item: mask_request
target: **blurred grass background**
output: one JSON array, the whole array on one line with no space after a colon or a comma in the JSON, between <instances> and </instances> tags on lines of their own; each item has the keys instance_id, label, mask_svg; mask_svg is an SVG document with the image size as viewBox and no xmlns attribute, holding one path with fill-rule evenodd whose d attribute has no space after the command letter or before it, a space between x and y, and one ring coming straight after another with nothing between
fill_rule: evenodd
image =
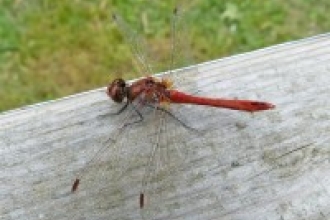
<instances>
[{"instance_id":1,"label":"blurred grass background","mask_svg":"<svg viewBox=\"0 0 330 220\"><path fill-rule=\"evenodd\" d=\"M166 57L170 32L169 18L176 2L172 1L152 0L56 0L0 0L0 111L6 110L21 106L64 96L86 90L103 86L116 77L134 78L134 63L128 46L111 18L111 12L117 12L134 29L147 39L153 51L160 57ZM274 1L248 0L244 1L240 0L223 1L217 0L193 0L184 2L181 7L188 11L185 18L191 40L190 47L191 55L197 63L260 48L282 42L288 41L326 32L330 29L330 22L327 11L330 5L329 0L282 0Z\"/></svg>"}]
</instances>

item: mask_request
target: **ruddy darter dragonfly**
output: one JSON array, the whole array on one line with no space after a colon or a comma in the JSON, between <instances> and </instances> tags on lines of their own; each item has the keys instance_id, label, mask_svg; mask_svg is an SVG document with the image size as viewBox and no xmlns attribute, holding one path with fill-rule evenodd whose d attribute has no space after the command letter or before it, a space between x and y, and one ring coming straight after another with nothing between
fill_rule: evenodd
<instances>
[{"instance_id":1,"label":"ruddy darter dragonfly","mask_svg":"<svg viewBox=\"0 0 330 220\"><path fill-rule=\"evenodd\" d=\"M123 112L127 107L135 102L139 105L146 106L162 111L179 121L184 126L190 128L182 122L165 107L168 104L181 104L202 105L220 108L223 108L248 112L255 112L273 109L276 106L267 102L251 100L243 100L233 99L215 98L192 95L173 89L173 81L167 78L161 78L150 76L142 78L129 85L123 79L119 78L112 81L107 88L107 94L114 102L119 103L126 102L117 114ZM145 197L144 192L140 192L139 205L142 210L145 205ZM72 185L72 192L76 191L80 182L80 178L77 178ZM140 117L140 120L133 122L135 123L143 120L143 117L136 106L132 106ZM174 16L177 16L177 10L174 10ZM132 123L128 123L123 126L131 125Z\"/></svg>"}]
</instances>

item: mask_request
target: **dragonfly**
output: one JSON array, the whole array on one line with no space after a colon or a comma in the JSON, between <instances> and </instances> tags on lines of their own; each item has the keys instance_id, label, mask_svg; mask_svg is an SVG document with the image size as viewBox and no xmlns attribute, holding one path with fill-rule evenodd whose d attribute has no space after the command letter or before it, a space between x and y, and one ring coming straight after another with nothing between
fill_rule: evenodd
<instances>
[{"instance_id":1,"label":"dragonfly","mask_svg":"<svg viewBox=\"0 0 330 220\"><path fill-rule=\"evenodd\" d=\"M274 104L264 101L222 98L199 96L195 94L189 94L174 88L175 82L167 77L163 77L148 75L130 84L120 77L114 80L107 86L106 93L109 98L114 102L124 104L115 115L118 115L124 112L128 107L132 107L133 111L138 116L138 120L125 123L117 130L130 128L132 124L137 124L145 119L141 112L141 108L147 107L161 112L163 116L169 116L180 123L184 127L188 129L194 130L173 113L168 107L170 105L198 105L242 111L253 113L254 112L269 110L276 108ZM128 35L127 39L131 47L132 51L135 55L137 60L142 63L142 68L145 68L146 75L151 72L142 55L136 39L131 36L124 27L124 34ZM176 7L173 12L172 27L172 48L171 63L173 64L174 57L176 52L174 48L176 35L175 35L177 18L179 13ZM138 199L140 209L144 209L145 205L145 195L143 187ZM80 183L80 177L77 177L74 181L71 191L76 192ZM113 18L118 24L121 27L125 26L116 15ZM151 162L155 156L152 152L149 157ZM115 139L111 139L113 145L119 141ZM98 153L102 152L105 148L109 148L109 146L104 146ZM155 143L153 149L159 147L159 143ZM145 180L142 180L142 185L146 185ZM147 169L145 172L151 172L151 169ZM95 160L96 156L91 159Z\"/></svg>"}]
</instances>

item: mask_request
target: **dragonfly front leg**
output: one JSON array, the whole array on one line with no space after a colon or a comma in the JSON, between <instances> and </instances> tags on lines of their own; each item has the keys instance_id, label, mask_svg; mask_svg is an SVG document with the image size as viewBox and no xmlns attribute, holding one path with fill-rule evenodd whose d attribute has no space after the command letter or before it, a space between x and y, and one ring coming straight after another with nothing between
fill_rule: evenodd
<instances>
[{"instance_id":1,"label":"dragonfly front leg","mask_svg":"<svg viewBox=\"0 0 330 220\"><path fill-rule=\"evenodd\" d=\"M144 119L143 115L141 113L136 107L136 106L131 103L131 105L133 109L137 114L139 117L138 119L132 122L128 122L123 125L123 127L125 127L135 124L142 122ZM127 103L127 105L126 108L128 105Z\"/></svg>"},{"instance_id":2,"label":"dragonfly front leg","mask_svg":"<svg viewBox=\"0 0 330 220\"><path fill-rule=\"evenodd\" d=\"M119 115L125 110L126 110L129 104L129 103L128 99L127 101L124 105L124 106L121 107L117 112L113 113L110 114L112 115Z\"/></svg>"}]
</instances>

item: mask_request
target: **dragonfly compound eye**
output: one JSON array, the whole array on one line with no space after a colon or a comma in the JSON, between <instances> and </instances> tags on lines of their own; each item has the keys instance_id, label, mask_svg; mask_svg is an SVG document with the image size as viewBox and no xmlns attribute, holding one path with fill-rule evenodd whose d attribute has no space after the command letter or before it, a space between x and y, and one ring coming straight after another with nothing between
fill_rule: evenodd
<instances>
[{"instance_id":1,"label":"dragonfly compound eye","mask_svg":"<svg viewBox=\"0 0 330 220\"><path fill-rule=\"evenodd\" d=\"M118 103L121 103L126 96L126 84L124 80L122 79L115 79L113 82L108 85L107 90L107 95L114 101Z\"/></svg>"}]
</instances>

